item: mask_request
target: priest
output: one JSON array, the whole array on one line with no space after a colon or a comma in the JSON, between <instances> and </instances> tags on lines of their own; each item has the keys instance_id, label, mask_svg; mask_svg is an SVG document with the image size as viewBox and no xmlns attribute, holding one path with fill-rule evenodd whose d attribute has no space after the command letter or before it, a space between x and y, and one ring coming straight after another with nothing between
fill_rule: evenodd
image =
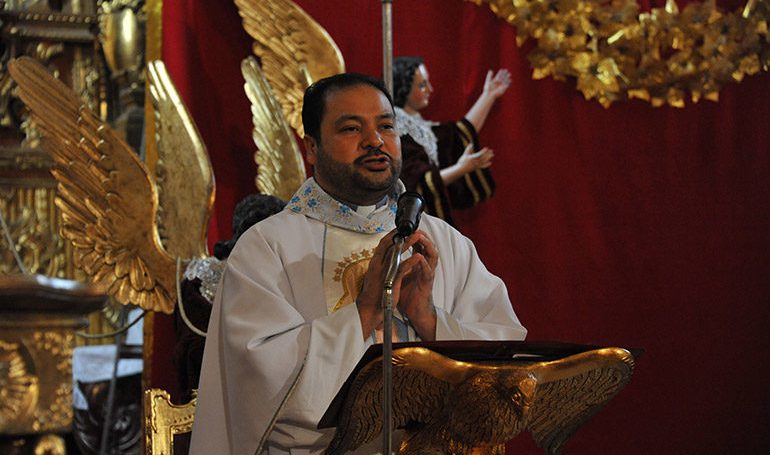
<instances>
[{"instance_id":1,"label":"priest","mask_svg":"<svg viewBox=\"0 0 770 455\"><path fill-rule=\"evenodd\" d=\"M192 454L258 454L321 453L331 439L334 430L317 430L317 424L330 402L368 347L382 339L382 291L389 249L393 244L397 196L405 189L399 179L402 164L400 143L391 96L380 81L361 75L347 73L316 81L305 93L303 111L307 160L314 168L314 175L301 186L282 212L259 223L242 235L229 258L214 302L205 349L191 449ZM513 310L504 283L485 269L471 241L440 219L424 215L417 230L404 241L402 261L394 283L394 341L441 340L522 340L527 334ZM355 453L378 453L379 439Z\"/></svg>"}]
</instances>

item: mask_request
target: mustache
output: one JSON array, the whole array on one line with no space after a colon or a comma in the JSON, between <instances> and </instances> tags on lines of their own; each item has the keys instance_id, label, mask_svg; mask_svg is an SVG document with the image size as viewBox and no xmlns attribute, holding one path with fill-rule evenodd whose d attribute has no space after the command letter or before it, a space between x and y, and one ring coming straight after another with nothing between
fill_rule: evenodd
<instances>
[{"instance_id":1,"label":"mustache","mask_svg":"<svg viewBox=\"0 0 770 455\"><path fill-rule=\"evenodd\" d=\"M368 149L366 155L361 156L354 160L354 164L362 164L366 160L371 158L375 158L381 155L386 157L390 161L392 161L392 157L388 153L384 152L381 148L377 147L372 148Z\"/></svg>"}]
</instances>

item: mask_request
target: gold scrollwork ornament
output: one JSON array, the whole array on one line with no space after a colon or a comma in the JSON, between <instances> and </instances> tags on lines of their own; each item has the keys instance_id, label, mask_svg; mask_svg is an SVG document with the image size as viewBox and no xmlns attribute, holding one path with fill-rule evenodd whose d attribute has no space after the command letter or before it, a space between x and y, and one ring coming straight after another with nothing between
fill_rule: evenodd
<instances>
[{"instance_id":1,"label":"gold scrollwork ornament","mask_svg":"<svg viewBox=\"0 0 770 455\"><path fill-rule=\"evenodd\" d=\"M22 354L19 343L11 343L0 340L0 429L6 428L11 422L25 419L33 412L36 407L39 394L39 386L37 376L31 373L29 362Z\"/></svg>"}]
</instances>

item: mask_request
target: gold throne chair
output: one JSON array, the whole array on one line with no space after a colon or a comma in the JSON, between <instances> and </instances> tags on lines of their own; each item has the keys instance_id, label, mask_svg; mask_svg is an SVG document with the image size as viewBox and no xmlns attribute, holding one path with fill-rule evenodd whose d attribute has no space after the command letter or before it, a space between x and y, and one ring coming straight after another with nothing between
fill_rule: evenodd
<instances>
[{"instance_id":1,"label":"gold throne chair","mask_svg":"<svg viewBox=\"0 0 770 455\"><path fill-rule=\"evenodd\" d=\"M162 389L153 388L145 391L144 399L145 413L145 446L147 455L171 455L174 451L174 436L191 432L197 401L195 394L190 402L182 405L174 405L171 401L170 394Z\"/></svg>"}]
</instances>

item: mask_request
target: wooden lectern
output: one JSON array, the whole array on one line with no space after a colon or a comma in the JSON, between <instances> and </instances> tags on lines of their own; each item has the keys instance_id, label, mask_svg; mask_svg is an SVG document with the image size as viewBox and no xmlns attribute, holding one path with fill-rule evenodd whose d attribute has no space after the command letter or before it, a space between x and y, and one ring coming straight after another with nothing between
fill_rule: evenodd
<instances>
[{"instance_id":1,"label":"wooden lectern","mask_svg":"<svg viewBox=\"0 0 770 455\"><path fill-rule=\"evenodd\" d=\"M405 435L399 450L399 454L453 454L504 453L504 444L525 429L530 431L539 447L552 454L557 454L570 436L618 393L629 382L639 350L557 343L535 343L516 341L448 341L444 342L398 343L393 346L393 404L392 427L405 429ZM336 433L326 452L327 455L341 455L374 439L382 432L382 345L374 345L367 351L333 401L319 424L319 428L336 427Z\"/></svg>"}]
</instances>

